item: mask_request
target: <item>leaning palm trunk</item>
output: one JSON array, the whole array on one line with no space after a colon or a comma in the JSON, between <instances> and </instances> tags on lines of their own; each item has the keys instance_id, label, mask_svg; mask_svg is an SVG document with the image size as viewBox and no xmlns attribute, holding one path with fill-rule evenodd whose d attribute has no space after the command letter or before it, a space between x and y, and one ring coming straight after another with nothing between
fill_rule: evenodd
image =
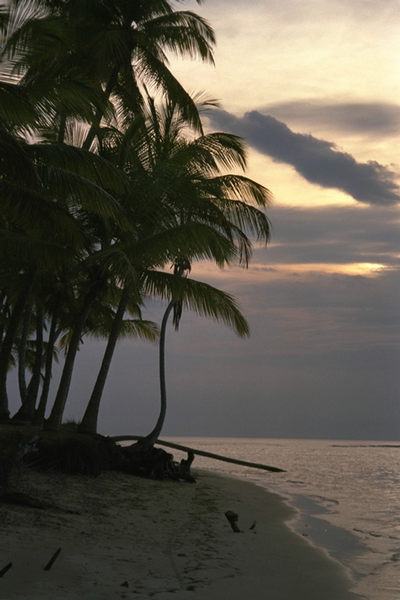
<instances>
[{"instance_id":1,"label":"leaning palm trunk","mask_svg":"<svg viewBox=\"0 0 400 600\"><path fill-rule=\"evenodd\" d=\"M41 307L37 307L36 322L36 345L35 358L33 367L31 380L28 387L27 400L27 417L29 421L32 421L34 417L37 400L39 392L41 379L41 371L43 351L43 311Z\"/></svg>"},{"instance_id":2,"label":"leaning palm trunk","mask_svg":"<svg viewBox=\"0 0 400 600\"><path fill-rule=\"evenodd\" d=\"M166 413L167 404L165 370L165 350L166 328L169 316L174 307L175 302L171 300L166 309L161 324L159 346L159 367L160 389L160 410L157 422L154 428L146 437L143 441L145 445L152 446L157 440L162 430L164 424Z\"/></svg>"},{"instance_id":3,"label":"leaning palm trunk","mask_svg":"<svg viewBox=\"0 0 400 600\"><path fill-rule=\"evenodd\" d=\"M9 413L7 389L7 376L13 345L16 338L21 318L26 305L27 300L33 285L35 277L35 269L32 268L26 275L22 285L22 289L14 306L10 318L8 328L3 340L0 352L0 422L8 422L9 418Z\"/></svg>"},{"instance_id":4,"label":"leaning palm trunk","mask_svg":"<svg viewBox=\"0 0 400 600\"><path fill-rule=\"evenodd\" d=\"M101 365L91 396L84 415L79 427L79 431L86 433L97 433L98 413L105 384L120 331L129 296L128 289L126 285L122 293L109 336Z\"/></svg>"},{"instance_id":5,"label":"leaning palm trunk","mask_svg":"<svg viewBox=\"0 0 400 600\"><path fill-rule=\"evenodd\" d=\"M83 307L74 325L72 334L62 373L58 389L52 410L46 425L46 429L51 430L58 430L61 424L64 411L70 387L75 359L80 344L82 333L88 317L90 309L92 305L96 295L97 288L94 286L86 295Z\"/></svg>"},{"instance_id":6,"label":"leaning palm trunk","mask_svg":"<svg viewBox=\"0 0 400 600\"><path fill-rule=\"evenodd\" d=\"M18 347L18 381L21 401L22 405L26 402L27 396L26 373L26 351L33 307L33 301L29 300L27 303L23 320L22 330Z\"/></svg>"},{"instance_id":7,"label":"leaning palm trunk","mask_svg":"<svg viewBox=\"0 0 400 600\"><path fill-rule=\"evenodd\" d=\"M50 327L45 360L45 370L42 389L38 407L34 419L34 424L42 425L44 421L52 374L53 357L54 347L59 333L58 330L58 315L55 313L52 318Z\"/></svg>"},{"instance_id":8,"label":"leaning palm trunk","mask_svg":"<svg viewBox=\"0 0 400 600\"><path fill-rule=\"evenodd\" d=\"M165 348L166 328L169 316L172 310L174 311L173 319L176 330L178 328L182 310L182 302L175 300L171 300L168 305L163 316L160 332L159 351L159 369L160 391L160 411L158 419L155 426L148 436L144 440L144 445L153 446L160 434L164 424L166 414L167 402L165 372ZM185 258L175 259L174 266L174 277L186 277L191 268L190 262Z\"/></svg>"},{"instance_id":9,"label":"leaning palm trunk","mask_svg":"<svg viewBox=\"0 0 400 600\"><path fill-rule=\"evenodd\" d=\"M43 310L38 306L36 313L36 343L35 358L32 370L32 376L29 384L27 388L25 388L25 396L21 406L17 413L14 415L13 420L32 421L34 416L36 403L40 385L42 356L43 352ZM25 382L25 377L23 377L23 382ZM25 373L25 364L24 366L24 375ZM27 307L31 310L32 307Z\"/></svg>"},{"instance_id":10,"label":"leaning palm trunk","mask_svg":"<svg viewBox=\"0 0 400 600\"><path fill-rule=\"evenodd\" d=\"M0 305L0 318L1 322L0 327L0 347L1 345L4 337L5 331L5 324L9 318L10 312L10 308L7 296L5 293L1 298Z\"/></svg>"}]
</instances>

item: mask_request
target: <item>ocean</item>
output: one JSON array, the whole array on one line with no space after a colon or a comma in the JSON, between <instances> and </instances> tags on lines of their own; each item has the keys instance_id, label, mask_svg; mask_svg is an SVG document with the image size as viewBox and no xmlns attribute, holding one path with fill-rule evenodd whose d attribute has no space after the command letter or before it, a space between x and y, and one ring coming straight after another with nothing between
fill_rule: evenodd
<instances>
[{"instance_id":1,"label":"ocean","mask_svg":"<svg viewBox=\"0 0 400 600\"><path fill-rule=\"evenodd\" d=\"M266 464L285 469L285 473L272 473L196 456L193 468L209 469L222 474L250 481L282 496L288 504L296 509L296 516L289 524L298 534L306 537L343 565L354 581L353 591L367 600L400 600L400 442L390 442L234 438L167 438L183 445L239 459Z\"/></svg>"}]
</instances>

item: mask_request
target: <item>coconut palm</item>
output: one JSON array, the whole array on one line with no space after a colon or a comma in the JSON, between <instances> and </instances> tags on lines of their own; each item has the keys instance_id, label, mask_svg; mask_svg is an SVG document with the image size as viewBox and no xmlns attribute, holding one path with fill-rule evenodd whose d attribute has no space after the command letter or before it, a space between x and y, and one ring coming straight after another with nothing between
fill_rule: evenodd
<instances>
[{"instance_id":1,"label":"coconut palm","mask_svg":"<svg viewBox=\"0 0 400 600\"><path fill-rule=\"evenodd\" d=\"M165 346L167 322L172 311L173 313L173 321L176 329L178 328L182 312L183 303L199 314L210 316L218 321L223 321L232 328L241 337L247 336L249 332L248 324L239 309L233 297L213 287L198 281L186 280L182 291L176 295L174 299L169 302L163 316L160 330L159 353L160 411L154 427L142 442L141 446L150 447L156 442L162 430L166 416L167 402L165 367ZM179 277L182 284L182 278L186 278L190 268L190 262L186 259L180 259L173 264L175 278Z\"/></svg>"},{"instance_id":2,"label":"coconut palm","mask_svg":"<svg viewBox=\"0 0 400 600\"><path fill-rule=\"evenodd\" d=\"M26 303L35 280L43 269L55 272L61 269L61 265L81 264L82 259L91 253L96 243L95 232L87 226L88 218L116 222L122 227L122 219L115 195L124 190L124 174L94 154L62 144L41 143L25 145L19 143L34 171L29 183L16 182L7 172L0 181L2 213L6 216L5 226L0 232L2 240L1 252L3 260L12 260L18 264L17 271L24 275L25 285L19 285L19 294L12 303L12 313L0 353L0 380L4 390L6 376L11 350ZM79 334L77 330L75 342L79 344ZM95 295L96 286L90 292Z\"/></svg>"},{"instance_id":3,"label":"coconut palm","mask_svg":"<svg viewBox=\"0 0 400 600\"><path fill-rule=\"evenodd\" d=\"M44 265L58 279L69 262L77 269L72 278L71 318L66 357L48 427L57 428L61 422L79 344L98 303L106 300L110 286L117 291L109 340L90 409L89 428L94 429L107 371L126 309L138 303L146 292L173 300L176 321L181 306L190 306L199 312L232 323L240 333L246 330L244 319L230 297L197 282L159 271L172 261L176 265L207 257L222 266L236 259L246 266L251 254L251 235L268 240L269 222L263 211L268 191L243 176L221 174L221 169L246 165L244 150L240 138L219 133L188 137L183 134L189 125L199 134L203 134L196 105L169 71L166 51L212 61L213 32L206 22L190 11L174 11L168 0L148 0L144 3L109 0L9 0L10 10L0 14L0 26L7 32L3 54L8 60L8 86L3 93L16 93L27 110L25 125L9 113L0 132L0 149L9 145L16 156L20 153L27 166L23 185L14 185L13 165L0 156L8 170L0 182L6 225L3 230L3 255L17 248L19 286L5 295L4 306L10 315L0 351L0 414L7 415L6 401L1 401L13 345L20 329L22 359L30 308L26 303ZM147 93L146 85L162 91L169 99L159 108ZM57 332L57 309L46 313L52 324L48 343L51 348ZM41 142L29 145L25 143L26 131L41 135ZM127 271L110 258L125 255ZM42 419L47 393L46 389L38 413ZM47 375L51 370L51 352L47 356ZM81 129L79 143L70 133ZM45 229L43 215L47 214L50 220ZM41 264L42 253L52 256ZM20 325L25 311L25 328Z\"/></svg>"},{"instance_id":4,"label":"coconut palm","mask_svg":"<svg viewBox=\"0 0 400 600\"><path fill-rule=\"evenodd\" d=\"M176 218L173 205L169 206L162 200L165 192L162 178L153 169L154 165L151 159L152 150L148 146L148 137L152 124L139 115L123 135L115 129L105 131L101 137L101 150L110 160L114 160L130 177L132 186L130 195L121 199L133 224L133 231L118 233L118 242L114 236L113 244L101 251L108 264L108 269L119 282L122 287L120 300L108 341L102 364L97 380L80 426L80 431L95 432L101 397L118 333L128 301L133 298L140 299L142 292L140 285L142 274L146 269L147 278L151 276L153 270L166 265L172 257L184 249L190 256L200 258L204 257L211 258L222 264L236 254L236 249L230 238L224 235L208 223L187 222L181 224Z\"/></svg>"},{"instance_id":5,"label":"coconut palm","mask_svg":"<svg viewBox=\"0 0 400 600\"><path fill-rule=\"evenodd\" d=\"M158 336L158 327L153 323L142 319L139 306L134 301L137 292L131 292L129 285L126 281L121 287L114 288L120 300L116 302L116 308L112 310L106 328L102 331L103 335L107 337L107 342L99 371L91 394L82 419L79 426L79 431L86 433L97 433L98 416L104 388L109 371L116 344L121 334L135 336L150 341L155 341ZM133 319L124 320L124 316L127 311L138 318Z\"/></svg>"},{"instance_id":6,"label":"coconut palm","mask_svg":"<svg viewBox=\"0 0 400 600\"><path fill-rule=\"evenodd\" d=\"M266 189L241 175L220 174L223 167L245 167L245 152L241 140L235 136L219 133L188 137L187 123L178 106L170 101L158 107L149 95L143 119L134 121L118 147L124 158L124 169L140 187L150 205L150 212L156 219L147 218L147 227L142 227L146 220L142 214L140 237L136 244L134 255L142 257L142 264L137 264L136 270L142 273L141 280L144 292L171 298L162 321L160 337L160 367L161 411L156 425L147 439L151 445L158 436L165 417L166 403L164 353L166 324L170 313L174 309L174 323L178 324L183 302L202 314L224 320L234 327L239 335L247 334L247 325L232 298L217 289L180 277L190 270L191 261L207 257L222 266L235 259L246 266L252 252L249 233L267 242L269 235L269 222L263 210L270 196ZM165 266L165 259L174 260L174 275L155 271L154 266ZM146 262L151 265L150 255L155 262L153 268L142 269ZM149 254L149 245L153 254Z\"/></svg>"},{"instance_id":7,"label":"coconut palm","mask_svg":"<svg viewBox=\"0 0 400 600\"><path fill-rule=\"evenodd\" d=\"M83 145L88 150L103 119L109 120L112 115L120 120L138 112L141 104L140 86L142 81L158 86L173 96L193 122L198 122L198 115L190 98L168 70L165 50L212 61L212 46L214 39L211 28L199 16L187 11L174 12L169 2L162 0L150 0L145 3L110 2L106 0L85 2L48 0L10 0L8 8L1 14L0 25L3 29L5 42L2 54L8 61L6 70L8 77L26 92L37 113L29 125L54 146L65 141L68 128L77 118L91 125ZM68 350L61 381L50 421L58 424L65 402L79 340L92 304L102 285L94 277L83 298ZM6 337L5 353L9 356L15 335ZM68 185L73 188L80 178L70 174ZM46 165L41 163L41 175L47 176ZM16 325L25 307L20 309L14 320Z\"/></svg>"},{"instance_id":8,"label":"coconut palm","mask_svg":"<svg viewBox=\"0 0 400 600\"><path fill-rule=\"evenodd\" d=\"M84 2L77 0L10 0L9 17L6 21L5 52L10 57L12 74L21 78L22 84L31 90L46 109L48 120L58 124L58 139L62 141L68 120L79 117L91 125L84 143L86 149L90 148L104 119L109 122L112 115L120 121L129 120L142 109L142 83L155 87L178 104L188 120L200 127L199 117L194 102L169 70L167 52L213 63L212 47L215 41L213 30L204 19L190 11L176 11L168 0L147 0L143 2L128 2L124 0L88 0Z\"/></svg>"},{"instance_id":9,"label":"coconut palm","mask_svg":"<svg viewBox=\"0 0 400 600\"><path fill-rule=\"evenodd\" d=\"M220 261L234 253L235 249L231 243L207 226L199 226L196 231L196 224L188 224L172 229L168 227L163 231L154 232L152 236L147 233L143 240L140 231L142 223L139 221L136 240L133 233L126 234L118 243L114 243L108 250L102 251L103 265L111 275L119 289L119 299L112 324L109 330L108 341L99 373L79 429L83 432L96 433L98 414L103 390L120 329L123 324L124 313L127 308L132 314L132 306L137 309L137 303L142 303L144 287L149 295L152 280L156 289L162 281L164 293L169 294L175 290L173 280L163 277L163 273L154 269L164 266L172 255L184 248L191 256L211 258L214 254ZM149 329L149 324L139 320L135 328L135 333L154 340L154 329ZM207 307L200 302L200 311L208 311Z\"/></svg>"},{"instance_id":10,"label":"coconut palm","mask_svg":"<svg viewBox=\"0 0 400 600\"><path fill-rule=\"evenodd\" d=\"M39 265L54 268L58 262L75 260L89 240L82 227L82 219L76 218L77 211L84 210L111 216L110 210L115 213L116 204L109 192L99 186L100 174L104 173L103 168L94 165L92 156L73 155L73 149L61 148L55 144L28 144L26 140L30 133L39 131L48 121L47 110L52 104L52 97L46 98L38 86L27 85L19 70L31 39L9 35L12 29L20 30L26 16L25 9L30 3L22 2L15 4L15 13L0 11L0 26L5 36L5 42L1 54L1 75L4 80L0 82L0 160L2 171L0 182L2 218L0 228L2 261L11 263L20 280L14 290L8 285L5 297L10 314L4 330L0 352L0 419L8 419L8 405L6 387L6 379L12 351L22 316L26 312L26 331L29 321L29 310L26 305L38 274ZM21 364L20 379L24 399L23 371L24 335L20 347ZM35 43L40 46L43 36ZM86 168L90 165L88 175Z\"/></svg>"}]
</instances>

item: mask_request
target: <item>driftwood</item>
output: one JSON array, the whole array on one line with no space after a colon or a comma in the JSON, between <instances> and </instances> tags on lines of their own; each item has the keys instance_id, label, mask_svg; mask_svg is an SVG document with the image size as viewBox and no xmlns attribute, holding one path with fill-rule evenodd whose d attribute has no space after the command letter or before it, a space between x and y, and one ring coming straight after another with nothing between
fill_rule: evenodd
<instances>
[{"instance_id":1,"label":"driftwood","mask_svg":"<svg viewBox=\"0 0 400 600\"><path fill-rule=\"evenodd\" d=\"M225 512L225 515L230 524L233 531L236 532L241 532L241 531L238 526L238 514L230 510L229 510Z\"/></svg>"},{"instance_id":2,"label":"driftwood","mask_svg":"<svg viewBox=\"0 0 400 600\"><path fill-rule=\"evenodd\" d=\"M190 472L190 465L194 458L194 454L188 453L188 458L179 463L175 461L173 455L160 448L156 448L150 445L138 443L127 446L119 446L113 442L113 443L119 454L115 463L114 468L123 472L156 479L161 479L183 480L190 483L194 483L195 479Z\"/></svg>"},{"instance_id":3,"label":"driftwood","mask_svg":"<svg viewBox=\"0 0 400 600\"><path fill-rule=\"evenodd\" d=\"M286 472L282 469L264 464L250 462L238 459L235 459L206 451L187 447L179 444L157 439L156 444L172 448L186 452L193 455L197 455L221 461L240 465L257 469L260 469L272 472ZM123 436L113 436L109 438L114 442L129 441L139 441L145 438L141 436L133 436L129 435Z\"/></svg>"}]
</instances>

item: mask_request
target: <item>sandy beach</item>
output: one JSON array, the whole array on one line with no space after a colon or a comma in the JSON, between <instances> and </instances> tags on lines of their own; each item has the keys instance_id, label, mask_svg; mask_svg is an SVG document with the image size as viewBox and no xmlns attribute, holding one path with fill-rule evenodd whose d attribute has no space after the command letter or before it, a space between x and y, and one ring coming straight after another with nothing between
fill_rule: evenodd
<instances>
[{"instance_id":1,"label":"sandy beach","mask_svg":"<svg viewBox=\"0 0 400 600\"><path fill-rule=\"evenodd\" d=\"M163 600L170 599L216 600L224 597L232 599L311 600L350 600L357 597L350 592L350 584L343 569L305 539L295 534L285 523L291 517L291 511L279 497L251 484L196 470L197 484L148 480L109 471L96 478L49 473L39 473L26 470L22 475L24 491L51 505L45 509L0 504L0 571L11 562L12 566L0 579L0 600L109 600L122 598ZM233 532L224 514L228 509L238 513L241 533ZM60 552L50 570L43 569L59 547Z\"/></svg>"}]
</instances>

